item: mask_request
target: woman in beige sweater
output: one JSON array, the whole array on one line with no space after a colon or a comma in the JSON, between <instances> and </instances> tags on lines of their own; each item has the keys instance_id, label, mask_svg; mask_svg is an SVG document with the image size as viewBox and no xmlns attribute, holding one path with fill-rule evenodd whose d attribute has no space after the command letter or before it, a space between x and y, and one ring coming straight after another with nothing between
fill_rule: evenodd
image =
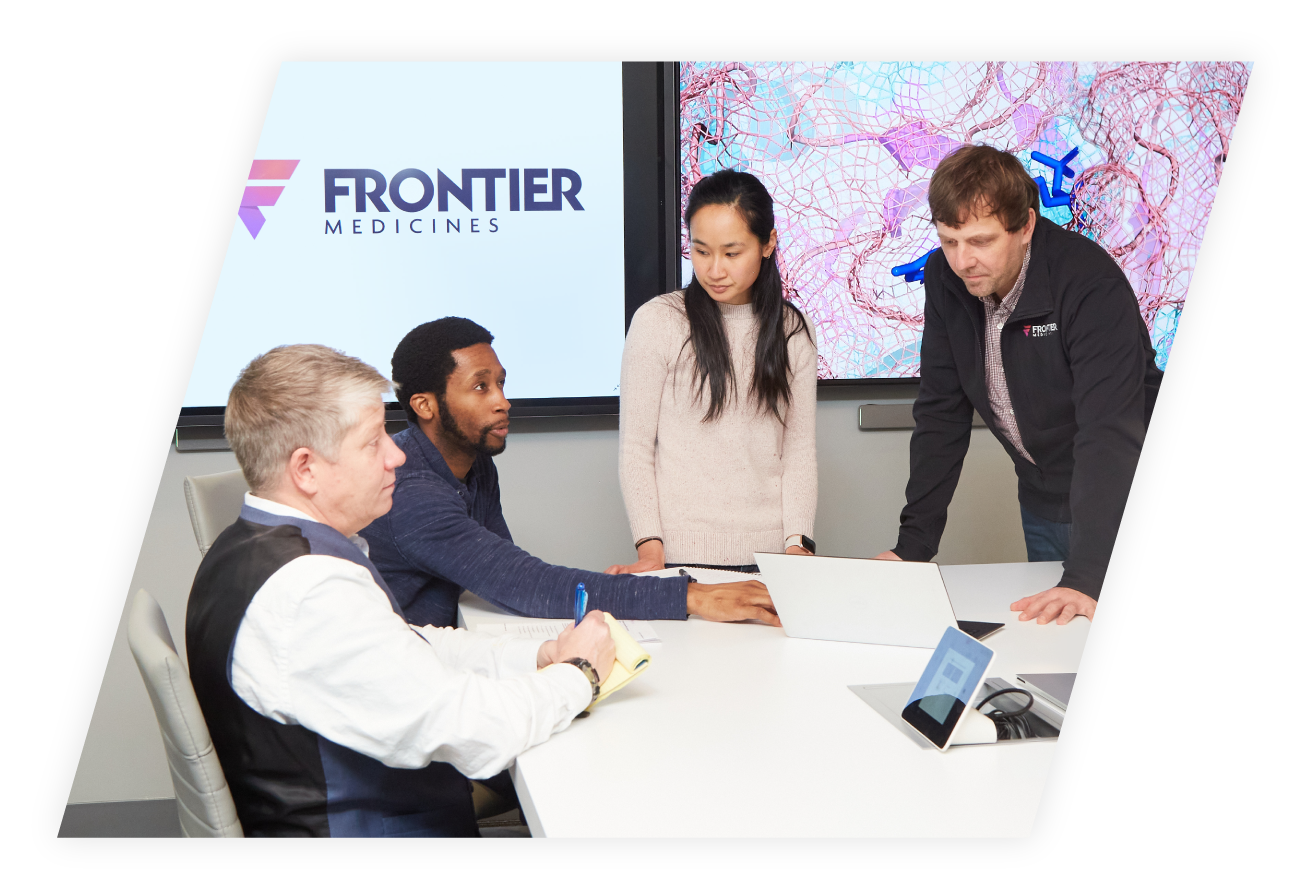
<instances>
[{"instance_id":1,"label":"woman in beige sweater","mask_svg":"<svg viewBox=\"0 0 1312 896\"><path fill-rule=\"evenodd\" d=\"M606 572L637 572L684 564L755 571L754 551L806 553L812 537L817 494L815 427L817 357L813 327L802 311L785 299L775 254L777 242L772 201L761 181L744 172L722 171L699 181L691 192L686 213L694 275L687 289L653 298L635 313L626 339L621 372L620 433L620 480L639 560Z\"/></svg>"}]
</instances>

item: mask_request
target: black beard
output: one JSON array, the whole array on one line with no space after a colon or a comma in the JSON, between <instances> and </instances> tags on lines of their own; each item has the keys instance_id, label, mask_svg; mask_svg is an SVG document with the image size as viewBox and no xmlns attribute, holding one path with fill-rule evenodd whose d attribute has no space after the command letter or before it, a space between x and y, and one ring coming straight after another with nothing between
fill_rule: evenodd
<instances>
[{"instance_id":1,"label":"black beard","mask_svg":"<svg viewBox=\"0 0 1312 896\"><path fill-rule=\"evenodd\" d=\"M439 417L439 423L442 431L452 442L474 452L491 456L497 456L505 450L507 442L503 442L499 447L493 448L488 443L488 438L492 430L496 428L501 424L496 423L489 425L482 430L477 441L472 441L461 431L457 422L454 417L449 411L443 398L438 395L437 402Z\"/></svg>"}]
</instances>

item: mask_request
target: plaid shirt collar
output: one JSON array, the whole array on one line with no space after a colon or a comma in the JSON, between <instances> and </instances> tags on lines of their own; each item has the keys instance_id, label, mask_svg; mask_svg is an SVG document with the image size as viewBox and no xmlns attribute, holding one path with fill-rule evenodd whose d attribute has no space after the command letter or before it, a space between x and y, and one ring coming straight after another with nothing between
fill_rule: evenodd
<instances>
[{"instance_id":1,"label":"plaid shirt collar","mask_svg":"<svg viewBox=\"0 0 1312 896\"><path fill-rule=\"evenodd\" d=\"M999 302L991 295L980 298L986 304L1005 311L1008 316L1013 312L1023 290L1030 261L1032 244L1027 245L1021 268L1015 284L1009 292Z\"/></svg>"}]
</instances>

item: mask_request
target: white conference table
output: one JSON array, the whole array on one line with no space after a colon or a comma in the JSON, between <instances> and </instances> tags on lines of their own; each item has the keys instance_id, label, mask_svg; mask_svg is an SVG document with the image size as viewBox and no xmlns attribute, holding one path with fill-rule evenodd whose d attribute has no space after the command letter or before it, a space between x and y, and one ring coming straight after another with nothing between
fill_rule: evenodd
<instances>
[{"instance_id":1,"label":"white conference table","mask_svg":"<svg viewBox=\"0 0 1312 896\"><path fill-rule=\"evenodd\" d=\"M916 681L932 650L795 639L768 625L712 623L695 617L685 621L653 621L662 643L645 645L653 658L649 670L582 720L521 755L511 771L530 831L538 837L933 837L1024 836L1030 832L1056 746L1056 740L955 747L944 753L915 743L856 695L847 686ZM989 676L1076 671L1090 624L1083 616L1064 626L1020 623L1008 603L1057 584L1061 563L942 566L942 573L959 620L1006 621L1006 628L986 640L997 656ZM517 620L467 593L461 601L461 625Z\"/></svg>"}]
</instances>

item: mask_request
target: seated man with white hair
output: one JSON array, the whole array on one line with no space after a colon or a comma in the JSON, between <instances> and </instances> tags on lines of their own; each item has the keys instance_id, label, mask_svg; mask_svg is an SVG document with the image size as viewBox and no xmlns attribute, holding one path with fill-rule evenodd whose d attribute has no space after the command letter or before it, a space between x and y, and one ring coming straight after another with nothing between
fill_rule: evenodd
<instances>
[{"instance_id":1,"label":"seated man with white hair","mask_svg":"<svg viewBox=\"0 0 1312 896\"><path fill-rule=\"evenodd\" d=\"M187 608L186 639L191 678L247 836L477 836L469 778L487 778L507 767L519 753L561 731L589 704L614 663L614 643L599 611L551 642L483 636L455 628L410 627L356 532L390 509L396 469L406 458L385 431L382 395L391 384L372 367L320 345L281 346L251 361L230 392L224 423L228 439L250 487L239 519L216 539L197 571Z\"/></svg>"}]
</instances>

